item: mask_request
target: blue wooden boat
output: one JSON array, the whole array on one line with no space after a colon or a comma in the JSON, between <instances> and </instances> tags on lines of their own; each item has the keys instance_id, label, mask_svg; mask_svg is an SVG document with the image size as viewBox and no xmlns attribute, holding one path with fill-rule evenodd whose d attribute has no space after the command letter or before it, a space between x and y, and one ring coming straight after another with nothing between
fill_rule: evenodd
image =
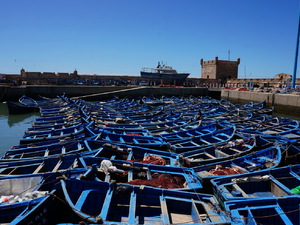
<instances>
[{"instance_id":1,"label":"blue wooden boat","mask_svg":"<svg viewBox=\"0 0 300 225\"><path fill-rule=\"evenodd\" d=\"M291 165L299 164L300 158L300 139L298 139L298 143L294 142L285 142L288 144L282 146L282 161L280 165L280 166L284 166Z\"/></svg>"},{"instance_id":2,"label":"blue wooden boat","mask_svg":"<svg viewBox=\"0 0 300 225\"><path fill-rule=\"evenodd\" d=\"M240 110L246 110L244 111L248 110L251 110L253 108L254 104L251 100L250 102L242 104L235 104L235 107L239 109Z\"/></svg>"},{"instance_id":3,"label":"blue wooden boat","mask_svg":"<svg viewBox=\"0 0 300 225\"><path fill-rule=\"evenodd\" d=\"M211 109L203 111L202 110L202 114L203 118L211 118L223 116L229 112L228 109L224 108L220 106L219 107L215 107ZM239 112L237 111L235 111L235 114Z\"/></svg>"},{"instance_id":4,"label":"blue wooden boat","mask_svg":"<svg viewBox=\"0 0 300 225\"><path fill-rule=\"evenodd\" d=\"M169 134L177 132L189 130L198 128L202 124L201 120L195 121L191 119L187 120L186 119L184 120L179 120L175 122L170 122L166 123L161 126L157 126L157 128L153 128L149 129L150 133L155 136L159 136L163 134Z\"/></svg>"},{"instance_id":5,"label":"blue wooden boat","mask_svg":"<svg viewBox=\"0 0 300 225\"><path fill-rule=\"evenodd\" d=\"M152 136L152 135L148 130L141 127L135 128L137 127L105 127L103 128L96 125L92 126L89 127L89 128L93 133L98 134L102 132L106 132L109 133L126 135L143 136Z\"/></svg>"},{"instance_id":6,"label":"blue wooden boat","mask_svg":"<svg viewBox=\"0 0 300 225\"><path fill-rule=\"evenodd\" d=\"M102 131L96 140L100 140L113 143L118 142L116 143L128 144L142 147L158 149L167 149L168 145L163 139L159 137L147 136L124 135L120 134L115 134L103 131L103 133Z\"/></svg>"},{"instance_id":7,"label":"blue wooden boat","mask_svg":"<svg viewBox=\"0 0 300 225\"><path fill-rule=\"evenodd\" d=\"M263 139L259 136L256 137L251 135L245 135L236 133L233 137L229 142L225 143L223 142L219 144L208 146L195 150L180 153L180 162L187 167L195 167L199 166L223 161L242 156L249 153L254 150L256 146L260 146L265 145L271 143L268 141Z\"/></svg>"},{"instance_id":8,"label":"blue wooden boat","mask_svg":"<svg viewBox=\"0 0 300 225\"><path fill-rule=\"evenodd\" d=\"M265 117L267 118L263 121L259 123L253 123L247 124L247 123L243 126L239 126L239 131L244 132L262 135L277 133L277 131L282 132L286 131L291 128L294 129L300 125L295 121L287 119L284 119L276 117Z\"/></svg>"},{"instance_id":9,"label":"blue wooden boat","mask_svg":"<svg viewBox=\"0 0 300 225\"><path fill-rule=\"evenodd\" d=\"M158 108L148 109L147 111L140 113L133 113L132 115L128 115L127 113L127 117L133 121L137 122L142 122L155 121L160 119L161 118L165 117L170 116L170 114L169 112L165 112L163 107L156 107Z\"/></svg>"},{"instance_id":10,"label":"blue wooden boat","mask_svg":"<svg viewBox=\"0 0 300 225\"><path fill-rule=\"evenodd\" d=\"M292 225L299 224L300 219L299 214L299 210L300 198L297 196L289 196L289 197L266 199L244 200L231 201L225 202L225 210L231 214L232 224L239 225L251 224L256 225L266 224L287 225Z\"/></svg>"},{"instance_id":11,"label":"blue wooden boat","mask_svg":"<svg viewBox=\"0 0 300 225\"><path fill-rule=\"evenodd\" d=\"M163 151L147 148L130 145L117 143L112 144L104 141L92 140L86 140L84 141L86 148L90 151L94 151L98 149L98 152L93 156L100 157L109 159L114 160L114 159L119 160L123 160L148 164L154 164L177 167L182 165L179 164L179 158L178 154L165 151Z\"/></svg>"},{"instance_id":12,"label":"blue wooden boat","mask_svg":"<svg viewBox=\"0 0 300 225\"><path fill-rule=\"evenodd\" d=\"M69 137L71 138L75 138L85 131L85 127L92 125L92 122L88 124L81 124L71 127L64 128L47 131L41 131L26 133L23 136L20 140L20 144L31 143L32 143L51 140L58 139L64 139Z\"/></svg>"},{"instance_id":13,"label":"blue wooden boat","mask_svg":"<svg viewBox=\"0 0 300 225\"><path fill-rule=\"evenodd\" d=\"M236 109L236 106L232 103L231 102L224 99L221 99L219 102L220 105L225 108L229 110Z\"/></svg>"},{"instance_id":14,"label":"blue wooden boat","mask_svg":"<svg viewBox=\"0 0 300 225\"><path fill-rule=\"evenodd\" d=\"M86 122L86 118L84 118L80 116L75 116L77 117L72 116L68 116L68 117L61 119L49 121L36 121L31 124L33 126L31 127L37 128L41 127L43 129L44 127L55 126L63 126L67 127L69 126L81 124Z\"/></svg>"},{"instance_id":15,"label":"blue wooden boat","mask_svg":"<svg viewBox=\"0 0 300 225\"><path fill-rule=\"evenodd\" d=\"M163 100L162 102L160 99L148 97L144 96L142 99L142 102L145 104L153 106L158 106L163 104Z\"/></svg>"},{"instance_id":16,"label":"blue wooden boat","mask_svg":"<svg viewBox=\"0 0 300 225\"><path fill-rule=\"evenodd\" d=\"M81 116L79 112L75 112L77 113L72 113L64 115L53 116L49 116L41 117L35 119L34 123L47 123L51 122L66 121L70 120L71 116L73 120L75 118L80 118L80 116Z\"/></svg>"},{"instance_id":17,"label":"blue wooden boat","mask_svg":"<svg viewBox=\"0 0 300 225\"><path fill-rule=\"evenodd\" d=\"M230 224L230 218L224 214L218 205L216 200L212 195L168 190L164 190L148 187L141 188L124 184L120 185L101 182L76 180L77 179L69 179L61 182L63 194L57 191L50 195L36 206L20 215L12 224L27 224L33 220L35 225L42 221L46 224L77 224L81 221L90 224L133 224L184 224L188 223L197 224ZM59 199L65 199L67 205L61 208L62 203L58 203ZM46 214L42 212L45 208L49 209ZM72 214L68 209L72 209Z\"/></svg>"},{"instance_id":18,"label":"blue wooden boat","mask_svg":"<svg viewBox=\"0 0 300 225\"><path fill-rule=\"evenodd\" d=\"M56 174L53 173L46 176L42 175L26 175L20 176L0 177L1 194L0 213L0 224L8 224L30 205L34 206L42 200L46 195L49 190L51 191L55 183L59 181L56 180ZM25 199L28 198L28 200Z\"/></svg>"},{"instance_id":19,"label":"blue wooden boat","mask_svg":"<svg viewBox=\"0 0 300 225\"><path fill-rule=\"evenodd\" d=\"M204 122L206 122L206 120L209 120L221 122L227 122L233 124L244 124L242 123L247 122L253 118L254 114L252 113L242 113L239 111L237 111L237 112L233 114L231 113L224 114L213 118L204 119Z\"/></svg>"},{"instance_id":20,"label":"blue wooden boat","mask_svg":"<svg viewBox=\"0 0 300 225\"><path fill-rule=\"evenodd\" d=\"M83 123L80 120L79 122L74 124L70 123L66 123L58 124L43 126L34 126L30 127L25 130L25 133L35 133L39 132L55 130L59 130L71 127L75 127Z\"/></svg>"},{"instance_id":21,"label":"blue wooden boat","mask_svg":"<svg viewBox=\"0 0 300 225\"><path fill-rule=\"evenodd\" d=\"M220 202L230 201L237 200L260 199L277 198L298 194L300 190L299 188L300 186L300 165L299 164L267 170L254 172L245 174L234 175L229 177L225 176L224 177L216 178L211 181L213 186L213 190Z\"/></svg>"},{"instance_id":22,"label":"blue wooden boat","mask_svg":"<svg viewBox=\"0 0 300 225\"><path fill-rule=\"evenodd\" d=\"M48 196L48 193L52 191L55 186L60 183L59 179L63 177L76 177L83 173L79 170L74 170L72 171L68 171L68 173L56 173L34 174L30 174L15 176L10 176L0 177L1 194L0 213L0 224L9 224L22 213L25 209L31 208L35 206Z\"/></svg>"},{"instance_id":23,"label":"blue wooden boat","mask_svg":"<svg viewBox=\"0 0 300 225\"><path fill-rule=\"evenodd\" d=\"M99 123L91 118L91 120L95 122L95 126L99 127L100 128L117 128L121 129L120 128L131 129L135 129L144 128L142 127L138 124L130 124L114 123L102 123L104 122Z\"/></svg>"},{"instance_id":24,"label":"blue wooden boat","mask_svg":"<svg viewBox=\"0 0 300 225\"><path fill-rule=\"evenodd\" d=\"M299 127L299 121L295 120L289 120L291 121L284 122L277 125L263 129L260 129L260 130L263 134L264 135L274 135L278 136L288 134L292 132L293 131L298 131Z\"/></svg>"},{"instance_id":25,"label":"blue wooden boat","mask_svg":"<svg viewBox=\"0 0 300 225\"><path fill-rule=\"evenodd\" d=\"M41 158L54 157L61 156L69 154L79 153L81 152L88 151L83 142L83 140L72 140L74 141L56 142L55 143L48 145L34 146L23 148L15 149L11 149L7 151L1 159L14 160L20 160L38 158L43 157Z\"/></svg>"},{"instance_id":26,"label":"blue wooden boat","mask_svg":"<svg viewBox=\"0 0 300 225\"><path fill-rule=\"evenodd\" d=\"M151 112L151 108L149 107L147 107L143 105L139 105L138 107L131 108L127 108L119 109L117 112L124 116L128 117L129 118L134 117L138 117L138 116L142 117L142 115L149 113L150 110Z\"/></svg>"},{"instance_id":27,"label":"blue wooden boat","mask_svg":"<svg viewBox=\"0 0 300 225\"><path fill-rule=\"evenodd\" d=\"M200 136L212 133L218 129L218 125L215 123L207 125L197 127L192 129L188 129L184 131L180 131L167 134L161 134L160 137L162 137L165 141L169 142L170 141L180 140L193 137Z\"/></svg>"},{"instance_id":28,"label":"blue wooden boat","mask_svg":"<svg viewBox=\"0 0 300 225\"><path fill-rule=\"evenodd\" d=\"M283 145L288 145L292 144L298 146L300 145L300 130L299 128L297 129L292 129L289 131L284 132L280 135L279 135L276 133L267 134L263 135L263 137L271 141L273 141L279 143Z\"/></svg>"},{"instance_id":29,"label":"blue wooden boat","mask_svg":"<svg viewBox=\"0 0 300 225\"><path fill-rule=\"evenodd\" d=\"M76 104L72 102L63 102L61 103L56 105L48 106L43 106L38 108L40 108L40 112L42 116L45 116L53 114L63 114L67 112L65 111L77 109L78 110L81 106Z\"/></svg>"},{"instance_id":30,"label":"blue wooden boat","mask_svg":"<svg viewBox=\"0 0 300 225\"><path fill-rule=\"evenodd\" d=\"M37 159L21 160L11 161L13 160L0 160L0 176L9 175L17 175L32 174L36 174L52 172L59 172L76 168L81 167L79 159L82 156L79 154L71 154L73 155L68 155L60 157L42 158Z\"/></svg>"},{"instance_id":31,"label":"blue wooden boat","mask_svg":"<svg viewBox=\"0 0 300 225\"><path fill-rule=\"evenodd\" d=\"M169 121L164 122L154 123L144 123L139 125L144 128L149 130L150 132L155 133L166 132L170 132L178 130L179 131L183 126L183 128L192 125L190 126L194 126L194 124L189 124L191 123L191 119L189 118L180 118L178 119L173 121L167 122Z\"/></svg>"},{"instance_id":32,"label":"blue wooden boat","mask_svg":"<svg viewBox=\"0 0 300 225\"><path fill-rule=\"evenodd\" d=\"M176 120L182 117L182 113L178 113L174 114L168 113L169 114L164 114L156 116L153 116L149 115L149 118L146 117L138 119L132 119L132 121L141 125L141 126L149 124L154 124L166 122L171 122Z\"/></svg>"},{"instance_id":33,"label":"blue wooden boat","mask_svg":"<svg viewBox=\"0 0 300 225\"><path fill-rule=\"evenodd\" d=\"M94 157L80 157L80 165L84 168L91 168L91 172L89 174L85 179L97 180L112 183L127 183L132 185L145 186L149 186L166 189L171 189L183 191L188 191L201 192L203 188L200 182L196 177L193 170L188 168L176 167L165 166L149 164L146 166L142 163L123 161L125 160L108 160L104 158Z\"/></svg>"},{"instance_id":34,"label":"blue wooden boat","mask_svg":"<svg viewBox=\"0 0 300 225\"><path fill-rule=\"evenodd\" d=\"M11 101L6 101L6 103L8 110L9 114L22 114L34 112L38 112L39 110L39 108L34 106L28 106L20 104L15 103Z\"/></svg>"},{"instance_id":35,"label":"blue wooden boat","mask_svg":"<svg viewBox=\"0 0 300 225\"><path fill-rule=\"evenodd\" d=\"M254 113L261 114L272 115L274 110L274 106L269 106L271 107L265 107L261 109L257 109L253 110L256 112Z\"/></svg>"},{"instance_id":36,"label":"blue wooden boat","mask_svg":"<svg viewBox=\"0 0 300 225\"><path fill-rule=\"evenodd\" d=\"M35 107L43 106L51 104L51 105L56 103L58 103L56 102L60 100L56 98L52 99L42 100L35 100L25 95L24 95L19 98L19 102L24 105L31 106L37 106Z\"/></svg>"},{"instance_id":37,"label":"blue wooden boat","mask_svg":"<svg viewBox=\"0 0 300 225\"><path fill-rule=\"evenodd\" d=\"M42 117L50 117L61 116L73 114L79 113L79 110L77 106L72 106L74 107L63 107L59 110L51 111L47 110L47 112L43 111L40 111L41 118Z\"/></svg>"},{"instance_id":38,"label":"blue wooden boat","mask_svg":"<svg viewBox=\"0 0 300 225\"><path fill-rule=\"evenodd\" d=\"M241 120L237 119L239 120L232 119L234 120L229 119L229 121L227 122L235 124L238 130L242 130L253 129L253 127L257 127L259 123L260 124L265 124L269 117L265 115L260 115L252 113L250 115L252 116L246 116L250 114L247 113L245 118L243 115L244 119Z\"/></svg>"},{"instance_id":39,"label":"blue wooden boat","mask_svg":"<svg viewBox=\"0 0 300 225\"><path fill-rule=\"evenodd\" d=\"M221 176L230 176L236 174L241 174L250 173L256 171L268 170L274 168L280 164L281 160L281 151L280 147L276 146L272 146L240 157L220 162L205 165L193 168L196 173L198 178L202 181L205 186L208 185L210 180Z\"/></svg>"},{"instance_id":40,"label":"blue wooden boat","mask_svg":"<svg viewBox=\"0 0 300 225\"><path fill-rule=\"evenodd\" d=\"M61 140L59 140L55 139L57 140L52 140L43 142L39 142L32 144L31 143L27 144L16 145L11 147L11 150L18 150L18 149L22 150L23 148L23 150L29 148L35 148L47 146L49 145L50 146L54 144L57 144L63 141Z\"/></svg>"},{"instance_id":41,"label":"blue wooden boat","mask_svg":"<svg viewBox=\"0 0 300 225\"><path fill-rule=\"evenodd\" d=\"M250 102L243 104L235 104L235 107L239 109L241 111L249 111L247 112L251 111L254 112L255 110L259 110L265 108L266 104L266 103L265 99L264 101L258 102Z\"/></svg>"},{"instance_id":42,"label":"blue wooden boat","mask_svg":"<svg viewBox=\"0 0 300 225\"><path fill-rule=\"evenodd\" d=\"M236 128L234 127L236 126L229 126L222 129L219 129L214 132L201 136L194 137L188 138L182 140L178 140L169 142L171 150L177 153L180 153L194 150L202 148L206 146L217 144L230 141L235 133Z\"/></svg>"}]
</instances>

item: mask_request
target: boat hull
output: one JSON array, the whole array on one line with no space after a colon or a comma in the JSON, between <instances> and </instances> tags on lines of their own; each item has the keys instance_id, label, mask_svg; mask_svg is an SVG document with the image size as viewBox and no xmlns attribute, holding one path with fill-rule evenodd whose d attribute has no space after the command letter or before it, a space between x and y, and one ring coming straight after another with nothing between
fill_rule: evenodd
<instances>
[{"instance_id":1,"label":"boat hull","mask_svg":"<svg viewBox=\"0 0 300 225\"><path fill-rule=\"evenodd\" d=\"M182 85L189 75L189 73L181 73L177 74L167 73L159 73L145 72L141 71L141 77L153 81L158 82L160 84L165 84L178 85Z\"/></svg>"}]
</instances>

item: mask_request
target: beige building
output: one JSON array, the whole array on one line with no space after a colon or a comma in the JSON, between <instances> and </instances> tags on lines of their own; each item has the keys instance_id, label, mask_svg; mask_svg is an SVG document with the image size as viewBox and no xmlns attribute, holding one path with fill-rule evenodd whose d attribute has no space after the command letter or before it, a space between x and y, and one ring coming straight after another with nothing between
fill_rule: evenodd
<instances>
[{"instance_id":1,"label":"beige building","mask_svg":"<svg viewBox=\"0 0 300 225\"><path fill-rule=\"evenodd\" d=\"M223 60L219 60L218 57L215 57L215 60L205 61L201 58L200 63L202 68L201 71L201 78L204 79L215 79L213 80L221 81L222 83L226 82L227 79L234 79L238 77L238 66L240 63L240 58L237 59L237 61Z\"/></svg>"}]
</instances>

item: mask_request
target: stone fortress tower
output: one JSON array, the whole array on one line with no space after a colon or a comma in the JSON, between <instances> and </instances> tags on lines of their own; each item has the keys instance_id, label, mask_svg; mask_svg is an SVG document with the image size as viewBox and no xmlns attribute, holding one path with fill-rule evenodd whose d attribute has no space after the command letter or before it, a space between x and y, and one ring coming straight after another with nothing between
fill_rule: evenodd
<instances>
[{"instance_id":1,"label":"stone fortress tower","mask_svg":"<svg viewBox=\"0 0 300 225\"><path fill-rule=\"evenodd\" d=\"M212 79L217 80L222 82L222 83L229 79L236 79L238 76L238 66L240 63L240 58L237 58L237 61L223 60L219 60L218 57L215 57L215 60L205 61L201 58L200 63L202 68L201 71L201 78L204 79Z\"/></svg>"}]
</instances>

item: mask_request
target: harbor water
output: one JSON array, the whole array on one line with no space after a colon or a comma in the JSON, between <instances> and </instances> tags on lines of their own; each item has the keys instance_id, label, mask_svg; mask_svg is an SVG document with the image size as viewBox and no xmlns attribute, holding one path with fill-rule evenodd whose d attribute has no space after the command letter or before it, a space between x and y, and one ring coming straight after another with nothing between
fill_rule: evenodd
<instances>
[{"instance_id":1,"label":"harbor water","mask_svg":"<svg viewBox=\"0 0 300 225\"><path fill-rule=\"evenodd\" d=\"M19 145L19 141L20 139L24 134L25 130L31 126L35 119L39 117L39 113L31 113L15 115L9 115L7 107L5 103L0 103L0 141L1 145L0 153L0 157L2 157L8 149L15 145ZM298 120L300 121L300 117L287 115L285 114L280 114L275 111L272 116L286 117L291 119Z\"/></svg>"},{"instance_id":2,"label":"harbor water","mask_svg":"<svg viewBox=\"0 0 300 225\"><path fill-rule=\"evenodd\" d=\"M34 122L35 118L39 117L39 113L31 113L23 114L9 115L7 107L5 103L0 103L0 144L1 147L0 152L0 157L9 149L13 146L15 145L19 145L19 141L20 139L24 134L24 133L27 128L31 127L32 122Z\"/></svg>"}]
</instances>

